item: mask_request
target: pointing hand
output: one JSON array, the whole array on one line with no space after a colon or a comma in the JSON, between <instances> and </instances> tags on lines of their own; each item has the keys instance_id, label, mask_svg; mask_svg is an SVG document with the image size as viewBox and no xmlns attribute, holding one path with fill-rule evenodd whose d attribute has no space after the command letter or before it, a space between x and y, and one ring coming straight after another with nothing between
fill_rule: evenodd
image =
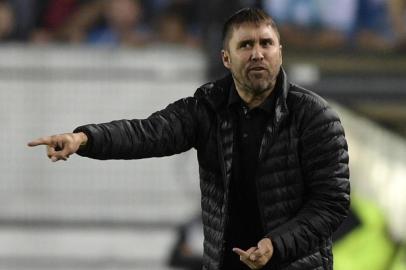
<instances>
[{"instance_id":1,"label":"pointing hand","mask_svg":"<svg viewBox=\"0 0 406 270\"><path fill-rule=\"evenodd\" d=\"M61 160L67 160L71 154L77 152L80 146L86 144L88 139L85 133L82 132L78 133L68 133L50 136L42 137L28 143L28 146L32 147L40 145L47 145L47 154L50 159L54 162Z\"/></svg>"},{"instance_id":2,"label":"pointing hand","mask_svg":"<svg viewBox=\"0 0 406 270\"><path fill-rule=\"evenodd\" d=\"M240 256L240 260L244 263L251 269L260 269L264 267L268 262L271 258L273 254L273 246L271 240L268 238L264 238L259 241L256 247L252 247L245 251L241 249L237 248L233 248L233 251Z\"/></svg>"}]
</instances>

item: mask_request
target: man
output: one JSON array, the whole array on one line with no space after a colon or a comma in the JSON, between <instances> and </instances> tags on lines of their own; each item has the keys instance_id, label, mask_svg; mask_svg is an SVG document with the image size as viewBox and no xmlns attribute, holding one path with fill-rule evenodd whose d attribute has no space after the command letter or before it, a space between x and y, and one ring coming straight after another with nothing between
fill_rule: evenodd
<instances>
[{"instance_id":1,"label":"man","mask_svg":"<svg viewBox=\"0 0 406 270\"><path fill-rule=\"evenodd\" d=\"M73 133L44 137L29 143L30 146L47 145L49 157L54 161L65 160L73 153L97 159L133 159L171 155L185 151L193 147L197 149L202 196L201 200L204 231L204 248L203 269L332 269L331 235L346 216L349 206L349 179L347 145L339 118L322 98L311 92L289 83L282 67L282 51L277 29L271 18L260 9L242 9L231 17L224 26L222 60L230 75L212 83L205 84L196 91L195 95L178 101L142 120L124 120L78 127Z\"/></svg>"}]
</instances>

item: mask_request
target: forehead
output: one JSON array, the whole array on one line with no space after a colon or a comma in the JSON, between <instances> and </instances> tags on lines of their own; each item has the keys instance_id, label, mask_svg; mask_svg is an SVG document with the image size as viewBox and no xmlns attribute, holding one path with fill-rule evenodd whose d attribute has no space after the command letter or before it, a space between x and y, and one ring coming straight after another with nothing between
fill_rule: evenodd
<instances>
[{"instance_id":1,"label":"forehead","mask_svg":"<svg viewBox=\"0 0 406 270\"><path fill-rule=\"evenodd\" d=\"M230 42L238 42L242 40L264 38L271 38L277 40L277 35L275 31L270 24L266 23L244 23L233 27L233 29L231 35Z\"/></svg>"}]
</instances>

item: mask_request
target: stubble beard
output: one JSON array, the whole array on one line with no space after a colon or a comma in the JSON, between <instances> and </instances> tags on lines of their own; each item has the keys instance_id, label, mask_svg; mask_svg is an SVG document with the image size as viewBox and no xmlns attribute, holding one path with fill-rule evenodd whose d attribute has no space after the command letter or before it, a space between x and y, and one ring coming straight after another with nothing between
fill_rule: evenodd
<instances>
[{"instance_id":1,"label":"stubble beard","mask_svg":"<svg viewBox=\"0 0 406 270\"><path fill-rule=\"evenodd\" d=\"M249 74L244 75L240 77L235 75L234 72L232 74L235 80L240 86L241 90L247 93L248 94L255 96L260 96L269 91L273 89L275 82L271 80L270 75L268 75L269 77L261 79L250 78Z\"/></svg>"}]
</instances>

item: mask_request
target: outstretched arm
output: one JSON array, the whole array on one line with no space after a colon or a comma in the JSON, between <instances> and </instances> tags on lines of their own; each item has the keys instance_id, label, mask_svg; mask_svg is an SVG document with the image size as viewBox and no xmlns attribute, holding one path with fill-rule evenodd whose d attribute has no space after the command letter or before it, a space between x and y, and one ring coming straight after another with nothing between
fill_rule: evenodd
<instances>
[{"instance_id":1,"label":"outstretched arm","mask_svg":"<svg viewBox=\"0 0 406 270\"><path fill-rule=\"evenodd\" d=\"M121 120L100 124L92 124L79 127L74 130L74 133L70 133L41 138L29 143L29 146L43 145L47 145L48 151L48 156L54 161L61 160L66 160L71 154L76 153L82 156L98 159L137 159L151 157L167 156L183 152L195 146L199 130L199 117L205 110L198 105L198 101L193 97L183 99L171 104L166 108L153 114L146 119ZM85 143L85 147L79 147Z\"/></svg>"}]
</instances>

